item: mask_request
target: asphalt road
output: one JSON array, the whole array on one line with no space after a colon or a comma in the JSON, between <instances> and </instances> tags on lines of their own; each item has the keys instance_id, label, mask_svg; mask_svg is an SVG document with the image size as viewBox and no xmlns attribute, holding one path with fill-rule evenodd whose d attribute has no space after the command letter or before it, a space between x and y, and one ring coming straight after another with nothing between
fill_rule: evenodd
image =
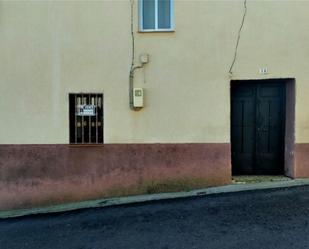
<instances>
[{"instance_id":1,"label":"asphalt road","mask_svg":"<svg viewBox=\"0 0 309 249\"><path fill-rule=\"evenodd\" d=\"M37 249L71 249L158 249L220 249L231 248L240 249L244 248L253 249L286 249L309 248L309 187L299 187L287 189L236 193L178 200L106 208L92 209L49 215L41 215L10 219L0 221L0 249L21 249L26 248Z\"/></svg>"}]
</instances>

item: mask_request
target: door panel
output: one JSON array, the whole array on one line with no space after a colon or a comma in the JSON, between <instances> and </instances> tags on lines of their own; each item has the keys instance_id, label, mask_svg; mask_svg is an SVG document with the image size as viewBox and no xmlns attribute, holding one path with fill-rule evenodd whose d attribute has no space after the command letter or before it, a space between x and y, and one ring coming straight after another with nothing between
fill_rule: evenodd
<instances>
[{"instance_id":1,"label":"door panel","mask_svg":"<svg viewBox=\"0 0 309 249\"><path fill-rule=\"evenodd\" d=\"M255 87L257 88L257 125L256 130L257 134L256 139L256 159L255 174L280 174L283 168L283 120L283 109L284 105L283 92L283 88L281 84L259 84Z\"/></svg>"},{"instance_id":2,"label":"door panel","mask_svg":"<svg viewBox=\"0 0 309 249\"><path fill-rule=\"evenodd\" d=\"M278 174L283 173L283 167L284 117L285 110L284 105L284 85L280 83L255 83L251 81L232 85L231 94L231 130L233 174Z\"/></svg>"},{"instance_id":3,"label":"door panel","mask_svg":"<svg viewBox=\"0 0 309 249\"><path fill-rule=\"evenodd\" d=\"M232 94L234 97L232 100L232 117L231 121L232 137L233 144L232 145L232 163L237 165L239 167L233 169L237 170L233 173L238 173L242 172L245 174L252 174L254 169L254 161L255 147L254 143L255 139L255 90L249 85L242 85L244 86L232 88Z\"/></svg>"}]
</instances>

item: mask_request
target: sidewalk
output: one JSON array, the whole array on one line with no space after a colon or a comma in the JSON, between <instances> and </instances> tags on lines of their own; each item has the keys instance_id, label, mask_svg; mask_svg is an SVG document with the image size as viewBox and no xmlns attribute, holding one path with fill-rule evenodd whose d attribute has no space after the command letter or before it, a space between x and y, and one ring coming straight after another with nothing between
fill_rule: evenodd
<instances>
[{"instance_id":1,"label":"sidewalk","mask_svg":"<svg viewBox=\"0 0 309 249\"><path fill-rule=\"evenodd\" d=\"M271 189L292 187L309 185L309 178L303 179L294 179L294 180L284 177L266 177L262 178L256 177L239 177L234 177L233 184L224 186L201 189L184 192L166 193L142 195L116 198L108 198L72 203L39 208L23 209L4 211L0 211L0 219L24 216L28 215L52 213L70 211L81 209L113 206L154 201L201 196L214 194L229 193L247 191Z\"/></svg>"}]
</instances>

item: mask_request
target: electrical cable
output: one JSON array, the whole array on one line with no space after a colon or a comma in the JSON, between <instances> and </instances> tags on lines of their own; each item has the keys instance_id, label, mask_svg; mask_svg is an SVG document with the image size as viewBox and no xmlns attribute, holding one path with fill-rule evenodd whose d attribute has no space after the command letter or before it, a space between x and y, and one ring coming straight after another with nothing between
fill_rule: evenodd
<instances>
[{"instance_id":1,"label":"electrical cable","mask_svg":"<svg viewBox=\"0 0 309 249\"><path fill-rule=\"evenodd\" d=\"M241 32L243 28L247 12L247 0L244 0L244 12L240 28L239 28L237 40L235 49L234 56L232 63L229 70L229 74L233 75L231 74L234 72L232 72L234 65L236 61L237 55L239 44L240 39L241 35Z\"/></svg>"}]
</instances>

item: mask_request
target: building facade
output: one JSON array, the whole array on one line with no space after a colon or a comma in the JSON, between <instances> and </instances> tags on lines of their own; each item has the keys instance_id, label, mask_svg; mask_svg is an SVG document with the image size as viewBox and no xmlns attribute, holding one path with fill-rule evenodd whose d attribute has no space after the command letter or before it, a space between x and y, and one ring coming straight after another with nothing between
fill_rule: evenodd
<instances>
[{"instance_id":1,"label":"building facade","mask_svg":"<svg viewBox=\"0 0 309 249\"><path fill-rule=\"evenodd\" d=\"M106 1L0 1L0 8L0 160L0 209L21 208L103 197L181 190L231 183L232 174L282 174L292 177L309 177L309 122L307 73L309 50L309 3L304 1L196 1L192 0L156 1Z\"/></svg>"}]
</instances>

